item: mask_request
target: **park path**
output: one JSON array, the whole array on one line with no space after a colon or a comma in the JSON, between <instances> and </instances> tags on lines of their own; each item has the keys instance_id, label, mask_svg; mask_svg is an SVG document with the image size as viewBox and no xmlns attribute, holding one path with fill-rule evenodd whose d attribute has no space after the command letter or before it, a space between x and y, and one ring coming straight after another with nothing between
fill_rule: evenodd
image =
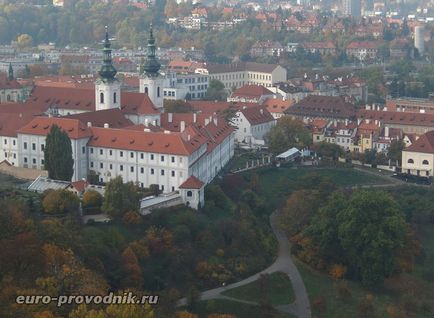
<instances>
[{"instance_id":1,"label":"park path","mask_svg":"<svg viewBox=\"0 0 434 318\"><path fill-rule=\"evenodd\" d=\"M311 312L310 303L304 283L298 270L291 257L290 247L286 234L278 227L278 212L276 211L270 215L270 223L274 234L278 242L279 249L278 256L274 263L266 269L243 280L226 286L217 288L202 292L200 296L200 300L225 299L252 305L258 305L258 303L241 300L222 295L222 292L238 287L246 285L259 279L262 274L269 274L277 272L282 272L286 274L291 281L295 296L295 300L292 304L277 306L274 308L280 311L295 315L299 318L311 318ZM186 305L187 301L185 297L178 302L178 306Z\"/></svg>"}]
</instances>

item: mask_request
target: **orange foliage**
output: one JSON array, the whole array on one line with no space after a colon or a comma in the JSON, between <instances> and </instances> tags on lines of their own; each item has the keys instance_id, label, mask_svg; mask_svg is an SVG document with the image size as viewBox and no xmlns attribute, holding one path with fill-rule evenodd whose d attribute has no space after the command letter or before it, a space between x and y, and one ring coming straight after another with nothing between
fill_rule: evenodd
<instances>
[{"instance_id":1,"label":"orange foliage","mask_svg":"<svg viewBox=\"0 0 434 318\"><path fill-rule=\"evenodd\" d=\"M330 276L336 279L342 279L345 275L347 270L346 266L339 264L332 264L329 271Z\"/></svg>"},{"instance_id":2,"label":"orange foliage","mask_svg":"<svg viewBox=\"0 0 434 318\"><path fill-rule=\"evenodd\" d=\"M198 316L194 314L190 313L186 311L180 311L182 312L177 312L177 317L180 318L198 318Z\"/></svg>"}]
</instances>

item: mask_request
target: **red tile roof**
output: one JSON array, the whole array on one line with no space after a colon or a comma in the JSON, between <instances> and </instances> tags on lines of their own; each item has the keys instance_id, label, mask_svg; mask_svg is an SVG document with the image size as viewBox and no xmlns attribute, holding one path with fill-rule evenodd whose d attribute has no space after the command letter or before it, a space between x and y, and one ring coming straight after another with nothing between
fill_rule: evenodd
<instances>
[{"instance_id":1,"label":"red tile roof","mask_svg":"<svg viewBox=\"0 0 434 318\"><path fill-rule=\"evenodd\" d=\"M70 88L45 86L47 87L36 86L32 92L30 98L26 103L32 104L32 107L45 110L54 106L59 108L86 111L95 111L95 93L94 89ZM159 111L156 109L147 95L142 93L128 92L121 92L121 109L123 113L130 114L159 114Z\"/></svg>"},{"instance_id":2,"label":"red tile roof","mask_svg":"<svg viewBox=\"0 0 434 318\"><path fill-rule=\"evenodd\" d=\"M418 152L434 154L434 131L429 131L421 136L407 148L403 150L405 151L414 152Z\"/></svg>"},{"instance_id":3,"label":"red tile roof","mask_svg":"<svg viewBox=\"0 0 434 318\"><path fill-rule=\"evenodd\" d=\"M426 113L412 113L408 112L388 111L364 110L366 109L357 111L357 118L362 119L368 119L372 121L378 120L381 122L388 124L393 124L410 125L430 127L434 127L434 114Z\"/></svg>"},{"instance_id":4,"label":"red tile roof","mask_svg":"<svg viewBox=\"0 0 434 318\"><path fill-rule=\"evenodd\" d=\"M267 107L261 106L255 106L257 107L244 108L240 109L240 112L244 115L251 125L256 125L276 120L274 118L266 108Z\"/></svg>"},{"instance_id":5,"label":"red tile roof","mask_svg":"<svg viewBox=\"0 0 434 318\"><path fill-rule=\"evenodd\" d=\"M348 44L346 48L349 49L374 49L378 48L378 43L373 41L365 41L359 42L355 41L357 42L352 42Z\"/></svg>"},{"instance_id":6,"label":"red tile roof","mask_svg":"<svg viewBox=\"0 0 434 318\"><path fill-rule=\"evenodd\" d=\"M0 75L0 90L7 89L21 89L22 87L20 83L16 80L15 79L9 80L7 76L5 75Z\"/></svg>"},{"instance_id":7,"label":"red tile roof","mask_svg":"<svg viewBox=\"0 0 434 318\"><path fill-rule=\"evenodd\" d=\"M356 114L356 110L355 105L347 101L345 97L325 96L310 95L305 98L292 106L285 111L286 114L301 116L335 118L346 118L350 119L352 117Z\"/></svg>"},{"instance_id":8,"label":"red tile roof","mask_svg":"<svg viewBox=\"0 0 434 318\"><path fill-rule=\"evenodd\" d=\"M237 97L256 98L260 98L261 96L268 95L273 95L274 93L266 88L266 87L258 85L244 85L233 92L232 96Z\"/></svg>"},{"instance_id":9,"label":"red tile roof","mask_svg":"<svg viewBox=\"0 0 434 318\"><path fill-rule=\"evenodd\" d=\"M207 141L206 138L200 135L190 135L190 140L187 133L178 133L148 132L136 130L103 128L93 127L91 128L93 136L88 143L89 146L120 149L168 154L185 155L187 156L191 154Z\"/></svg>"},{"instance_id":10,"label":"red tile roof","mask_svg":"<svg viewBox=\"0 0 434 318\"><path fill-rule=\"evenodd\" d=\"M203 182L197 178L193 175L192 175L183 183L179 186L179 188L184 189L200 189L204 186L204 182Z\"/></svg>"},{"instance_id":11,"label":"red tile roof","mask_svg":"<svg viewBox=\"0 0 434 318\"><path fill-rule=\"evenodd\" d=\"M83 192L89 184L86 180L80 180L71 183L72 187L79 192Z\"/></svg>"},{"instance_id":12,"label":"red tile roof","mask_svg":"<svg viewBox=\"0 0 434 318\"><path fill-rule=\"evenodd\" d=\"M34 117L32 114L27 112L28 113L0 113L0 136L11 137L17 137L17 130L22 127L29 123Z\"/></svg>"},{"instance_id":13,"label":"red tile roof","mask_svg":"<svg viewBox=\"0 0 434 318\"><path fill-rule=\"evenodd\" d=\"M288 99L289 100L285 100L277 98L269 98L265 100L265 101L262 105L267 107L267 110L271 113L281 113L283 112L292 105L292 101Z\"/></svg>"},{"instance_id":14,"label":"red tile roof","mask_svg":"<svg viewBox=\"0 0 434 318\"><path fill-rule=\"evenodd\" d=\"M79 139L83 138L90 137L92 134L91 130L87 127L83 123L76 119L63 118L49 117L37 117L32 120L26 125L19 129L18 128L18 133L36 135L46 136L50 132L51 126L56 125L60 127L64 131L68 134L69 138L74 139Z\"/></svg>"},{"instance_id":15,"label":"red tile roof","mask_svg":"<svg viewBox=\"0 0 434 318\"><path fill-rule=\"evenodd\" d=\"M188 103L192 106L194 111L200 112L202 113L209 114L218 113L230 107L231 103L230 102L222 101L188 101Z\"/></svg>"},{"instance_id":16,"label":"red tile roof","mask_svg":"<svg viewBox=\"0 0 434 318\"><path fill-rule=\"evenodd\" d=\"M126 118L120 109L108 109L110 110L105 110L90 112L86 112L65 116L65 118L70 118L79 120L86 125L91 122L91 126L104 127L104 124L109 124L109 127L114 128L121 128L131 126L135 124Z\"/></svg>"}]
</instances>

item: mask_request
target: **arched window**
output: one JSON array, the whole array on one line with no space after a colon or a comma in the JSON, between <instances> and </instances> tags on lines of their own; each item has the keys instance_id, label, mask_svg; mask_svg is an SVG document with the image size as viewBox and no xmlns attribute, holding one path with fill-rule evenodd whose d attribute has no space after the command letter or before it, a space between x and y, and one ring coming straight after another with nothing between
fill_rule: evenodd
<instances>
[{"instance_id":1,"label":"arched window","mask_svg":"<svg viewBox=\"0 0 434 318\"><path fill-rule=\"evenodd\" d=\"M157 87L157 97L160 97L160 87Z\"/></svg>"},{"instance_id":2,"label":"arched window","mask_svg":"<svg viewBox=\"0 0 434 318\"><path fill-rule=\"evenodd\" d=\"M11 97L8 93L7 97L7 101L11 101Z\"/></svg>"},{"instance_id":3,"label":"arched window","mask_svg":"<svg viewBox=\"0 0 434 318\"><path fill-rule=\"evenodd\" d=\"M408 163L411 164L415 163L414 162L414 160L412 159L408 159Z\"/></svg>"},{"instance_id":4,"label":"arched window","mask_svg":"<svg viewBox=\"0 0 434 318\"><path fill-rule=\"evenodd\" d=\"M188 190L190 191L187 191L187 197L192 197L192 191Z\"/></svg>"},{"instance_id":5,"label":"arched window","mask_svg":"<svg viewBox=\"0 0 434 318\"><path fill-rule=\"evenodd\" d=\"M149 95L148 94L148 87L145 87L145 94Z\"/></svg>"},{"instance_id":6,"label":"arched window","mask_svg":"<svg viewBox=\"0 0 434 318\"><path fill-rule=\"evenodd\" d=\"M425 165L429 165L429 164L428 160L423 160L422 164Z\"/></svg>"},{"instance_id":7,"label":"arched window","mask_svg":"<svg viewBox=\"0 0 434 318\"><path fill-rule=\"evenodd\" d=\"M113 103L116 104L117 102L117 95L115 91L113 94Z\"/></svg>"},{"instance_id":8,"label":"arched window","mask_svg":"<svg viewBox=\"0 0 434 318\"><path fill-rule=\"evenodd\" d=\"M100 95L100 103L102 103L103 105L104 101L104 93L101 92Z\"/></svg>"}]
</instances>

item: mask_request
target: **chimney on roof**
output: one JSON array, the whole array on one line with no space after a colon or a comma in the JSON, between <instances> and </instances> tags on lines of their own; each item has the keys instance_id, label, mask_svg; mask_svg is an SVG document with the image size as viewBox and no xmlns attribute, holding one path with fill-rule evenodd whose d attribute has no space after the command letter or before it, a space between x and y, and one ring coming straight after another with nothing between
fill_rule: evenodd
<instances>
[{"instance_id":1,"label":"chimney on roof","mask_svg":"<svg viewBox=\"0 0 434 318\"><path fill-rule=\"evenodd\" d=\"M206 127L209 123L209 118L205 118L205 125Z\"/></svg>"},{"instance_id":2,"label":"chimney on roof","mask_svg":"<svg viewBox=\"0 0 434 318\"><path fill-rule=\"evenodd\" d=\"M104 123L104 128L109 128L109 124L108 123Z\"/></svg>"},{"instance_id":3,"label":"chimney on roof","mask_svg":"<svg viewBox=\"0 0 434 318\"><path fill-rule=\"evenodd\" d=\"M187 136L187 140L190 141L191 137L191 135L189 133Z\"/></svg>"},{"instance_id":4,"label":"chimney on roof","mask_svg":"<svg viewBox=\"0 0 434 318\"><path fill-rule=\"evenodd\" d=\"M214 116L213 121L216 127L217 125L218 127L218 119L219 118L215 117Z\"/></svg>"},{"instance_id":5,"label":"chimney on roof","mask_svg":"<svg viewBox=\"0 0 434 318\"><path fill-rule=\"evenodd\" d=\"M173 113L168 113L168 122L171 123L172 123L173 119Z\"/></svg>"},{"instance_id":6,"label":"chimney on roof","mask_svg":"<svg viewBox=\"0 0 434 318\"><path fill-rule=\"evenodd\" d=\"M193 113L193 123L196 123L197 121L197 114L195 113Z\"/></svg>"},{"instance_id":7,"label":"chimney on roof","mask_svg":"<svg viewBox=\"0 0 434 318\"><path fill-rule=\"evenodd\" d=\"M169 134L172 133L168 130L164 130L164 134Z\"/></svg>"},{"instance_id":8,"label":"chimney on roof","mask_svg":"<svg viewBox=\"0 0 434 318\"><path fill-rule=\"evenodd\" d=\"M366 110L370 110L371 109L370 105L366 104L365 107Z\"/></svg>"},{"instance_id":9,"label":"chimney on roof","mask_svg":"<svg viewBox=\"0 0 434 318\"><path fill-rule=\"evenodd\" d=\"M263 109L261 107L260 112L262 116L264 113Z\"/></svg>"},{"instance_id":10,"label":"chimney on roof","mask_svg":"<svg viewBox=\"0 0 434 318\"><path fill-rule=\"evenodd\" d=\"M92 127L92 123L91 122L87 122L87 127Z\"/></svg>"},{"instance_id":11,"label":"chimney on roof","mask_svg":"<svg viewBox=\"0 0 434 318\"><path fill-rule=\"evenodd\" d=\"M389 137L389 127L387 126L385 126L385 130L384 133L385 137Z\"/></svg>"},{"instance_id":12,"label":"chimney on roof","mask_svg":"<svg viewBox=\"0 0 434 318\"><path fill-rule=\"evenodd\" d=\"M156 120L153 120L152 123L153 126L156 126Z\"/></svg>"},{"instance_id":13,"label":"chimney on roof","mask_svg":"<svg viewBox=\"0 0 434 318\"><path fill-rule=\"evenodd\" d=\"M148 128L144 128L144 132L149 132L152 131Z\"/></svg>"},{"instance_id":14,"label":"chimney on roof","mask_svg":"<svg viewBox=\"0 0 434 318\"><path fill-rule=\"evenodd\" d=\"M181 121L180 124L180 132L183 132L185 129L185 121Z\"/></svg>"},{"instance_id":15,"label":"chimney on roof","mask_svg":"<svg viewBox=\"0 0 434 318\"><path fill-rule=\"evenodd\" d=\"M149 126L149 122L147 117L144 122L144 126L147 127Z\"/></svg>"}]
</instances>

